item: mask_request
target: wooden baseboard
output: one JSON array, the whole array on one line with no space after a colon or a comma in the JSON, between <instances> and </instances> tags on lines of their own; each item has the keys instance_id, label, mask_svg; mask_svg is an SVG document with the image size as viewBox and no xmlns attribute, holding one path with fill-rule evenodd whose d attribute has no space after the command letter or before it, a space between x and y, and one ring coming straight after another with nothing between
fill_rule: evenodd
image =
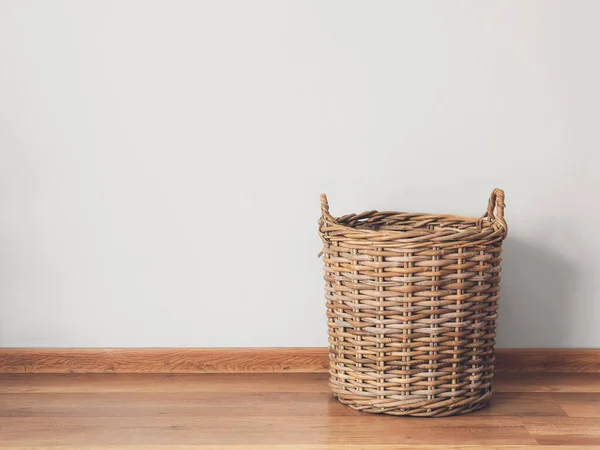
<instances>
[{"instance_id":1,"label":"wooden baseboard","mask_svg":"<svg viewBox=\"0 0 600 450\"><path fill-rule=\"evenodd\" d=\"M496 366L498 371L508 372L600 372L600 349L593 348L587 349L496 349Z\"/></svg>"},{"instance_id":2,"label":"wooden baseboard","mask_svg":"<svg viewBox=\"0 0 600 450\"><path fill-rule=\"evenodd\" d=\"M78 348L2 348L0 352L0 373L192 373L249 373L326 372L328 367L328 354L325 348L132 348L126 349Z\"/></svg>"},{"instance_id":3,"label":"wooden baseboard","mask_svg":"<svg viewBox=\"0 0 600 450\"><path fill-rule=\"evenodd\" d=\"M84 348L80 349L62 348L0 348L0 373L285 373L328 372L328 351L324 348L149 348L115 349ZM497 349L497 362L496 367L498 372L600 372L600 349Z\"/></svg>"}]
</instances>

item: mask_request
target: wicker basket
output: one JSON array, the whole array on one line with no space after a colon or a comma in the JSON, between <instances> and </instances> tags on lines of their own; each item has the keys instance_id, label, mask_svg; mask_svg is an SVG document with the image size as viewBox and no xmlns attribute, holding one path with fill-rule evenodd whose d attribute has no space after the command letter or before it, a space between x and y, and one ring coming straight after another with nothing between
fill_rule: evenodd
<instances>
[{"instance_id":1,"label":"wicker basket","mask_svg":"<svg viewBox=\"0 0 600 450\"><path fill-rule=\"evenodd\" d=\"M494 344L499 293L501 245L507 234L507 225L504 219L504 192L496 188L491 195L486 213L480 218L443 215L369 211L335 218L330 215L326 195L321 195L322 216L319 223L319 233L323 242L323 249L330 351L330 385L334 394L341 402L361 411L399 415L438 417L467 413L483 407L491 395L491 383L494 372Z\"/></svg>"}]
</instances>

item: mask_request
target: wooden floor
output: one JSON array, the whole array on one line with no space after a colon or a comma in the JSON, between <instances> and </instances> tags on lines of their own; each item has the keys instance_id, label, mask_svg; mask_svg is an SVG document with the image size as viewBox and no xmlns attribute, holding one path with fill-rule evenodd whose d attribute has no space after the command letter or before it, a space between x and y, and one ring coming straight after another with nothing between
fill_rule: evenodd
<instances>
[{"instance_id":1,"label":"wooden floor","mask_svg":"<svg viewBox=\"0 0 600 450\"><path fill-rule=\"evenodd\" d=\"M150 374L20 374L0 375L0 449L62 448L191 449L328 449L463 449L590 448L600 448L600 373L497 373L493 401L488 408L465 416L435 419L390 417L360 413L336 402L329 393L326 373L293 374L188 374L172 375Z\"/></svg>"}]
</instances>

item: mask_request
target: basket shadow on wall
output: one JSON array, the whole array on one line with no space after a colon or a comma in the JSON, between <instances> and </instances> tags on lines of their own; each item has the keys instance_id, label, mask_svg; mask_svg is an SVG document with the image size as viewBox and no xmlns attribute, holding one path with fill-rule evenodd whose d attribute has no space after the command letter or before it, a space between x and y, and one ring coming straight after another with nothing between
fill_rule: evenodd
<instances>
[{"instance_id":1,"label":"basket shadow on wall","mask_svg":"<svg viewBox=\"0 0 600 450\"><path fill-rule=\"evenodd\" d=\"M551 248L551 239L548 245L543 246L520 239L510 234L503 244L503 255L500 290L498 330L497 335L497 346L504 348L519 348L569 347L573 337L573 327L577 326L574 318L570 314L574 307L572 303L576 301L571 290L577 283L580 273L575 266Z\"/></svg>"}]
</instances>

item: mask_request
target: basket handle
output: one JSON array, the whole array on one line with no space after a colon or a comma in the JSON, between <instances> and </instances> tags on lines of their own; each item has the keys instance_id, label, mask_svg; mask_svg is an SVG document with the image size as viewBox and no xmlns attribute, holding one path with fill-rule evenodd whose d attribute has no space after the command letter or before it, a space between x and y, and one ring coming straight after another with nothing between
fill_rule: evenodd
<instances>
[{"instance_id":1,"label":"basket handle","mask_svg":"<svg viewBox=\"0 0 600 450\"><path fill-rule=\"evenodd\" d=\"M504 204L505 195L503 189L495 188L491 194L489 200L487 210L484 214L479 220L481 221L487 218L493 223L497 223L500 227L504 229L505 237L508 231L508 227L504 217L505 202Z\"/></svg>"},{"instance_id":2,"label":"basket handle","mask_svg":"<svg viewBox=\"0 0 600 450\"><path fill-rule=\"evenodd\" d=\"M327 197L325 193L320 194L321 210L322 214L322 218L325 218L329 220L334 220L329 211L329 206Z\"/></svg>"}]
</instances>

